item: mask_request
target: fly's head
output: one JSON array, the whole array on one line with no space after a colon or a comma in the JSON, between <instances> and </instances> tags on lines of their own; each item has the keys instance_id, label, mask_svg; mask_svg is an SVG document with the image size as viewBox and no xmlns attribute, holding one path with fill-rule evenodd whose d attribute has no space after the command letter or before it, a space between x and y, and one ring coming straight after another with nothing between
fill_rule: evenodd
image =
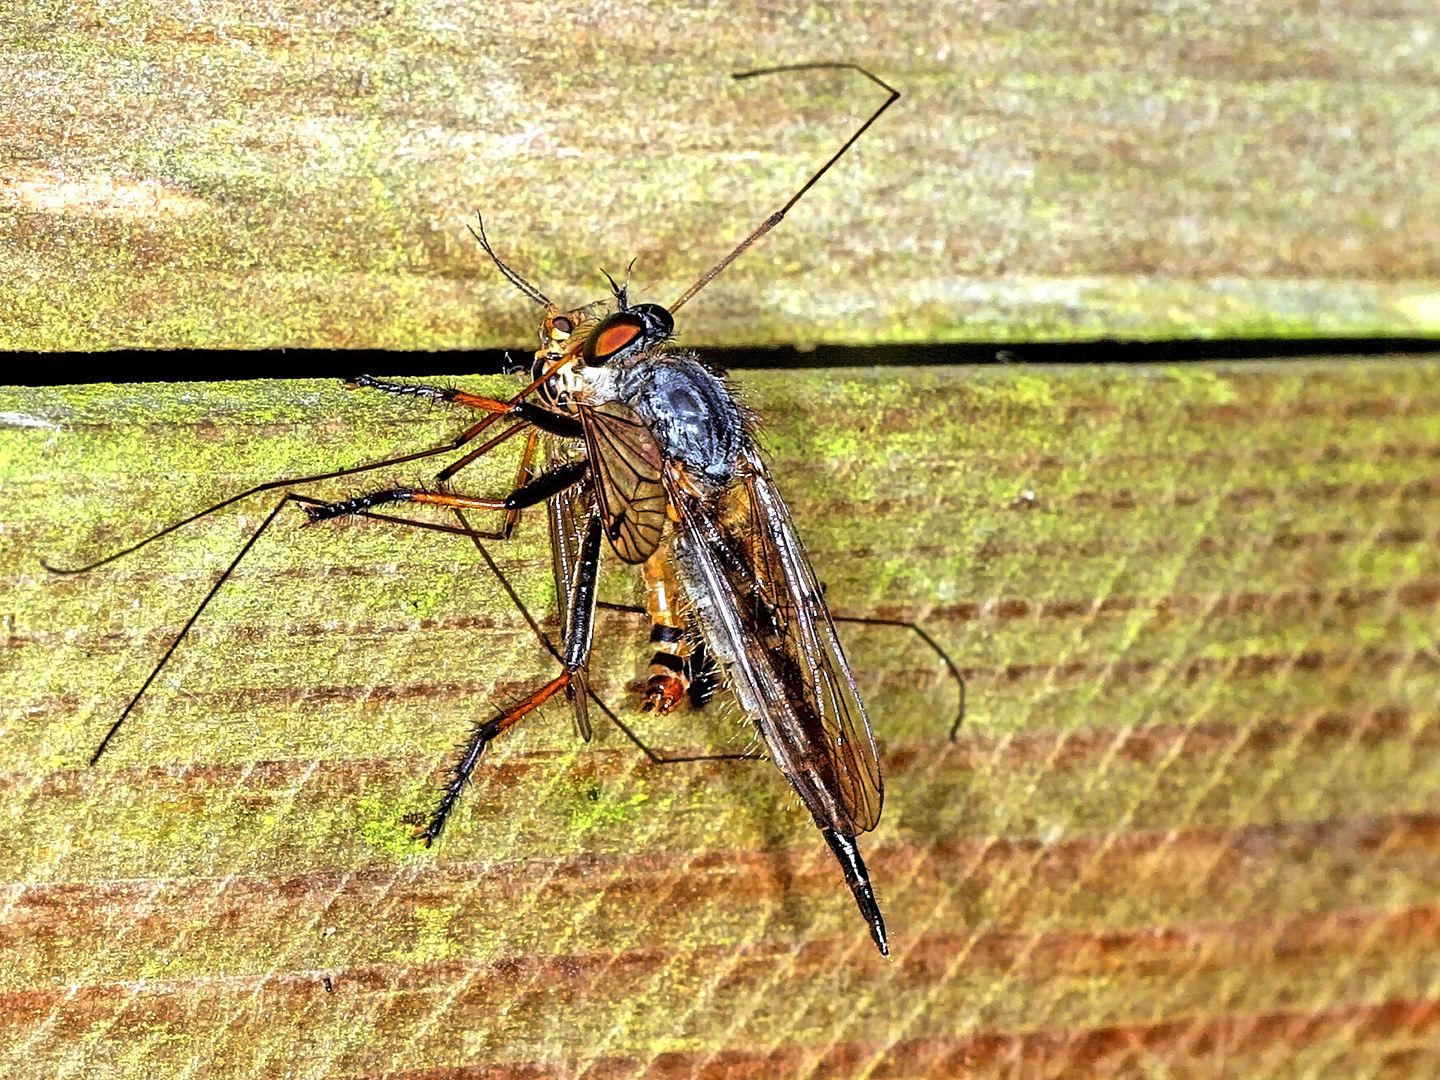
<instances>
[{"instance_id":1,"label":"fly's head","mask_svg":"<svg viewBox=\"0 0 1440 1080\"><path fill-rule=\"evenodd\" d=\"M668 310L658 304L641 304L632 306L625 306L598 322L586 337L580 350L580 360L586 368L594 369L629 366L666 344L674 335L674 321Z\"/></svg>"},{"instance_id":2,"label":"fly's head","mask_svg":"<svg viewBox=\"0 0 1440 1080\"><path fill-rule=\"evenodd\" d=\"M657 304L628 304L628 270L626 282L620 285L606 272L615 302L615 312L603 318L589 333L581 350L583 363L589 368L618 367L628 366L662 346L674 336L674 321L670 311Z\"/></svg>"},{"instance_id":3,"label":"fly's head","mask_svg":"<svg viewBox=\"0 0 1440 1080\"><path fill-rule=\"evenodd\" d=\"M664 345L673 337L674 321L668 310L658 304L629 304L625 287L611 282L616 304L612 312L604 301L566 313L549 307L540 329L541 348L535 355L532 378L540 378L547 370L553 373L539 390L549 404L564 408L572 402L601 402L614 399L615 371L631 366Z\"/></svg>"}]
</instances>

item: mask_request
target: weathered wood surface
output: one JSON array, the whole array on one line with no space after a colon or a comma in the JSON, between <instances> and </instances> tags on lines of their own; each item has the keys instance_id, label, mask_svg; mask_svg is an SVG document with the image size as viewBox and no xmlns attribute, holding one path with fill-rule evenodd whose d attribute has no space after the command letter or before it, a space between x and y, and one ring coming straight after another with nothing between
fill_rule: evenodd
<instances>
[{"instance_id":1,"label":"weathered wood surface","mask_svg":"<svg viewBox=\"0 0 1440 1080\"><path fill-rule=\"evenodd\" d=\"M936 3L781 5L370 2L243 5L200 0L183 5L6 3L0 50L6 80L0 145L0 349L367 347L410 349L511 346L533 340L534 310L485 264L464 226L481 207L513 262L564 303L604 294L601 267L620 275L634 257L637 294L668 302L791 192L880 99L858 76L788 76L737 85L728 72L792 60L839 59L869 64L907 95L774 236L726 274L686 316L686 340L700 344L1070 339L1103 336L1440 333L1440 15L1432 2L1279 3Z\"/></svg>"},{"instance_id":2,"label":"weathered wood surface","mask_svg":"<svg viewBox=\"0 0 1440 1080\"><path fill-rule=\"evenodd\" d=\"M884 751L888 805L865 849L893 932L894 960L876 957L827 850L769 764L654 767L604 723L589 747L575 744L564 709L547 709L495 748L439 847L421 851L407 837L467 724L544 672L537 648L462 540L365 523L305 529L292 512L260 543L98 768L83 759L270 501L258 498L84 578L48 576L36 561L87 559L253 482L426 445L460 425L454 414L311 382L8 390L0 404L3 762L6 843L0 849L0 1057L7 1077L670 1076L1434 1076L1440 1066L1440 764L1434 735L1439 688L1440 358L1428 362L1112 370L852 371L744 375L774 462L837 611L919 618L966 668L972 711L957 744L944 737L954 689L906 635L870 630L847 635ZM605 698L624 704L644 665L643 627L619 616L601 626L596 671ZM655 721L625 713L659 746L720 749L748 743L731 708ZM528 601L548 605L537 520L501 556ZM634 595L626 574L606 577L610 598ZM419 482L431 471L411 466L383 477ZM504 472L476 470L477 490Z\"/></svg>"}]
</instances>

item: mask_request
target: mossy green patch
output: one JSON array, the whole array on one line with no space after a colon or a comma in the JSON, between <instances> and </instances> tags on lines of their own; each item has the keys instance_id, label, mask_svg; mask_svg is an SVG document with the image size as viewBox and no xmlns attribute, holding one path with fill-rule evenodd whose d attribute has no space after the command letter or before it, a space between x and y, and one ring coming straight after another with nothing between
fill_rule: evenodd
<instances>
[{"instance_id":1,"label":"mossy green patch","mask_svg":"<svg viewBox=\"0 0 1440 1080\"><path fill-rule=\"evenodd\" d=\"M567 807L567 827L572 835L578 837L615 828L629 823L651 798L645 781L634 778L612 778L608 783L594 777L580 777L570 795Z\"/></svg>"},{"instance_id":2,"label":"mossy green patch","mask_svg":"<svg viewBox=\"0 0 1440 1080\"><path fill-rule=\"evenodd\" d=\"M63 1040L33 1026L35 1059L79 1075L115 1030L166 1054L176 1034L314 1075L523 1062L653 1062L653 1047L709 1055L755 1039L826 1065L838 1024L848 1045L953 1045L954 1031L1110 1030L1139 1014L1180 1031L1202 1016L1337 1015L1346 1029L1369 1001L1422 1000L1435 974L1422 923L1439 883L1427 831L1438 798L1434 445L1440 436L1434 361L1210 366L745 373L739 378L772 433L770 465L837 613L918 619L965 672L970 711L955 743L947 738L957 690L938 659L903 628L840 625L884 757L887 808L863 849L902 964L875 959L834 863L785 781L770 762L652 765L597 713L594 741L576 746L564 701L541 708L486 755L433 854L408 838L472 723L554 677L555 667L465 540L360 522L328 528L278 521L215 600L97 769L81 762L268 507L238 503L89 576L55 577L35 568L39 552L84 561L253 483L441 442L458 417L320 383L110 388L101 392L5 391L0 410L57 425L0 427L3 502L0 697L13 704L3 746L14 799L0 865L15 894L12 988L66 1025ZM653 747L688 752L747 749L756 738L723 694L704 711L631 717L649 651L643 618L603 615L590 670L597 692ZM542 517L492 551L554 634ZM634 599L635 574L609 560L600 591L606 599ZM510 460L465 478L479 495L514 476Z\"/></svg>"},{"instance_id":3,"label":"mossy green patch","mask_svg":"<svg viewBox=\"0 0 1440 1080\"><path fill-rule=\"evenodd\" d=\"M409 909L402 924L389 926L387 936L394 944L389 955L394 962L423 965L449 959L455 954L457 944L452 931L459 906L442 904L428 907L417 906Z\"/></svg>"},{"instance_id":4,"label":"mossy green patch","mask_svg":"<svg viewBox=\"0 0 1440 1080\"><path fill-rule=\"evenodd\" d=\"M374 784L346 808L346 816L358 823L360 840L373 852L397 861L406 861L425 856L428 850L415 839L414 835L417 824L427 820L438 800L438 794L428 782L421 781L408 784L397 790L380 790Z\"/></svg>"},{"instance_id":5,"label":"mossy green patch","mask_svg":"<svg viewBox=\"0 0 1440 1080\"><path fill-rule=\"evenodd\" d=\"M604 293L595 268L637 261L634 296L664 303L702 274L841 143L877 91L852 73L796 73L737 84L727 76L765 40L777 55L848 52L855 18L787 19L758 9L722 21L642 14L637 25L596 26L587 13L556 8L553 22L501 6L480 33L402 6L378 20L348 12L301 26L182 27L147 15L75 33L41 4L15 13L9 65L34 85L16 95L16 136L46 150L10 164L0 272L4 348L227 347L443 348L520 345L533 340L533 310L487 263L464 227L480 206L507 261L562 303ZM1433 332L1436 229L1419 176L1435 173L1438 147L1413 120L1434 110L1428 71L1398 26L1357 34L1351 12L1306 13L1318 29L1291 37L1276 67L1254 72L1252 15L1231 4L1222 19L1152 31L1129 19L1123 36L1056 5L1040 29L988 22L940 43L930 10L895 8L859 20L870 39L900 41L924 26L925 45L895 50L882 66L904 95L777 229L709 287L685 313L687 344L908 342ZM86 137L55 137L50 81L62 77ZM1185 51L1197 37L1215 44L1199 71ZM1313 40L1324 40L1325 73L1314 64Z\"/></svg>"},{"instance_id":6,"label":"mossy green patch","mask_svg":"<svg viewBox=\"0 0 1440 1080\"><path fill-rule=\"evenodd\" d=\"M1166 372L1168 377L1180 383L1183 387L1182 396L1187 399L1206 404L1215 405L1227 404L1237 400L1238 395L1227 379L1217 372L1201 368L1192 368L1170 367Z\"/></svg>"}]
</instances>

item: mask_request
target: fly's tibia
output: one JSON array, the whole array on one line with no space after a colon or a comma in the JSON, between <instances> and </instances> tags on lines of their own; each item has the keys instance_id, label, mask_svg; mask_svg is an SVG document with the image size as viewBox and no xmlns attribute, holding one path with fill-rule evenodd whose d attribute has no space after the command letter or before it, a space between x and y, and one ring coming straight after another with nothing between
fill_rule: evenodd
<instances>
[{"instance_id":1,"label":"fly's tibia","mask_svg":"<svg viewBox=\"0 0 1440 1080\"><path fill-rule=\"evenodd\" d=\"M435 401L444 401L453 400L455 393L453 389L422 384L403 384L386 381L363 374L343 380L347 388L365 388L393 394L426 398Z\"/></svg>"},{"instance_id":2,"label":"fly's tibia","mask_svg":"<svg viewBox=\"0 0 1440 1080\"><path fill-rule=\"evenodd\" d=\"M413 494L411 490L398 488L373 493L334 503L307 507L306 514L311 523L329 519L362 513L377 507L393 503L412 500Z\"/></svg>"}]
</instances>

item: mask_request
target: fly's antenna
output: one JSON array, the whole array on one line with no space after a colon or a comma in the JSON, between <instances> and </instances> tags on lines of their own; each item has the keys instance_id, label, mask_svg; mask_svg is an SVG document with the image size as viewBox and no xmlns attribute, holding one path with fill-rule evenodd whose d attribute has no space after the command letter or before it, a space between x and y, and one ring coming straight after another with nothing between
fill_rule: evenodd
<instances>
[{"instance_id":1,"label":"fly's antenna","mask_svg":"<svg viewBox=\"0 0 1440 1080\"><path fill-rule=\"evenodd\" d=\"M637 259L632 258L627 268L624 284L617 284L612 276L602 268L600 272L608 281L621 311L628 310L628 287L635 263Z\"/></svg>"},{"instance_id":2,"label":"fly's antenna","mask_svg":"<svg viewBox=\"0 0 1440 1080\"><path fill-rule=\"evenodd\" d=\"M467 226L482 248L498 269L517 289L542 306L549 308L553 306L547 297L507 265L495 252L487 238L484 228L482 215L477 211L478 232L475 226Z\"/></svg>"},{"instance_id":3,"label":"fly's antenna","mask_svg":"<svg viewBox=\"0 0 1440 1080\"><path fill-rule=\"evenodd\" d=\"M815 62L766 68L733 74L733 79L740 80L770 74L784 72L818 70L852 70L858 72L887 91L889 96L851 136L839 149L783 206L764 221L726 256L705 274L668 308L672 314L722 272L736 259L783 220L789 210L815 185L881 115L901 96L900 92L864 68L852 63Z\"/></svg>"}]
</instances>

